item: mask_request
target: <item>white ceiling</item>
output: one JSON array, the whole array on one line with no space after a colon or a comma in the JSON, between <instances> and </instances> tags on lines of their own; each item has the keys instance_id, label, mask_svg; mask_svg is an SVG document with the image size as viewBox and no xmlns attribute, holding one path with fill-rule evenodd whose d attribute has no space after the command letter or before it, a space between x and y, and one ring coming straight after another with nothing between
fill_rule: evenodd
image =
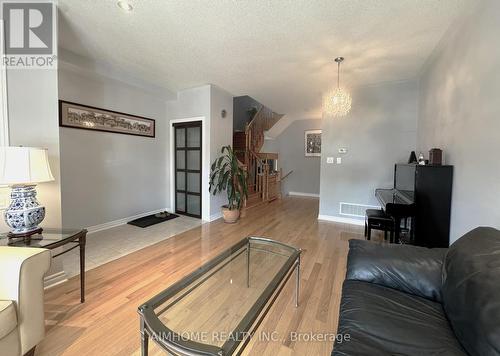
<instances>
[{"instance_id":1,"label":"white ceiling","mask_svg":"<svg viewBox=\"0 0 500 356\"><path fill-rule=\"evenodd\" d=\"M209 0L131 0L135 10L127 14L118 7L115 0L59 0L59 42L62 47L93 60L107 63L136 77L174 91L209 83L217 85L236 95L250 95L278 112L298 116L318 111L321 101L321 94L336 82L336 67L332 59L340 55L346 57L341 81L348 87L415 78L428 57L452 22L479 0Z\"/></svg>"}]
</instances>

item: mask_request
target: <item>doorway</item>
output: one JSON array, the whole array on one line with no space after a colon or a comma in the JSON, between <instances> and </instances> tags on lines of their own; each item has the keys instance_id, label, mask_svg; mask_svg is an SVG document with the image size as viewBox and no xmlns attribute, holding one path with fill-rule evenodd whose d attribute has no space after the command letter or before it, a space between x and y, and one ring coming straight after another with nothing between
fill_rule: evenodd
<instances>
[{"instance_id":1,"label":"doorway","mask_svg":"<svg viewBox=\"0 0 500 356\"><path fill-rule=\"evenodd\" d=\"M198 218L201 218L202 196L201 192L202 182L202 121L194 121L190 122L174 123L174 141L175 203L175 212L181 214Z\"/></svg>"}]
</instances>

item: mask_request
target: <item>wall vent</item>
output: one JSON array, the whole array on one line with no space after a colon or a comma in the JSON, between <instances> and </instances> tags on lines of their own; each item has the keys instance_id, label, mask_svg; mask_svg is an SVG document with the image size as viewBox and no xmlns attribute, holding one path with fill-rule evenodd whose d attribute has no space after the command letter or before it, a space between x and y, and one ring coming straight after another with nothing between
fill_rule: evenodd
<instances>
[{"instance_id":1,"label":"wall vent","mask_svg":"<svg viewBox=\"0 0 500 356\"><path fill-rule=\"evenodd\" d=\"M341 202L340 203L340 210L339 208L340 213L339 214L344 216L355 217L359 217L364 218L366 209L380 209L380 206L377 206L360 204Z\"/></svg>"}]
</instances>

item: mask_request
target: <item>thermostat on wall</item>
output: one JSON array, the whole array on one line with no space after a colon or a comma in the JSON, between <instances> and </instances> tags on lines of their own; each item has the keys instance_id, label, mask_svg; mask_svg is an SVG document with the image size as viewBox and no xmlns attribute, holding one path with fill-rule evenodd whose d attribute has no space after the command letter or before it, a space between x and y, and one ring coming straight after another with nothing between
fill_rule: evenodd
<instances>
[{"instance_id":1,"label":"thermostat on wall","mask_svg":"<svg viewBox=\"0 0 500 356\"><path fill-rule=\"evenodd\" d=\"M338 153L342 154L346 154L347 152L347 148L339 148L338 151Z\"/></svg>"}]
</instances>

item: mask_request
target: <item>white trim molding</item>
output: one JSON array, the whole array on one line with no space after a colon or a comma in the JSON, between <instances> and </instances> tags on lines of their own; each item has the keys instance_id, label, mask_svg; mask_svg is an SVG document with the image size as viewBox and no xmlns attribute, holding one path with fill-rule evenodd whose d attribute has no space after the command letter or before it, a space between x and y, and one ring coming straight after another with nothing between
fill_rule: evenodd
<instances>
[{"instance_id":1,"label":"white trim molding","mask_svg":"<svg viewBox=\"0 0 500 356\"><path fill-rule=\"evenodd\" d=\"M165 209L159 209L152 211L147 212L112 221L92 226L86 228L88 234L94 233L96 232L105 230L119 226L124 225L128 222L135 219L165 211L171 212L170 207Z\"/></svg>"},{"instance_id":2,"label":"white trim molding","mask_svg":"<svg viewBox=\"0 0 500 356\"><path fill-rule=\"evenodd\" d=\"M44 289L47 289L55 286L67 281L68 279L65 271L64 270L55 273L51 275L47 276L44 277Z\"/></svg>"},{"instance_id":3,"label":"white trim molding","mask_svg":"<svg viewBox=\"0 0 500 356\"><path fill-rule=\"evenodd\" d=\"M0 146L9 146L9 134L8 111L8 102L7 79L6 66L1 64L0 65ZM3 212L8 206L10 202L10 189L5 185L0 185L0 212ZM0 20L0 57L3 58L5 41L3 41L3 35L4 24L3 20Z\"/></svg>"},{"instance_id":4,"label":"white trim molding","mask_svg":"<svg viewBox=\"0 0 500 356\"><path fill-rule=\"evenodd\" d=\"M222 212L220 212L210 215L209 223L210 222L211 222L219 219L223 217Z\"/></svg>"},{"instance_id":5,"label":"white trim molding","mask_svg":"<svg viewBox=\"0 0 500 356\"><path fill-rule=\"evenodd\" d=\"M342 217L329 215L325 215L319 214L318 216L318 220L328 221L333 222L342 223L360 226L364 226L364 220L362 220L351 218Z\"/></svg>"},{"instance_id":6,"label":"white trim molding","mask_svg":"<svg viewBox=\"0 0 500 356\"><path fill-rule=\"evenodd\" d=\"M287 193L289 194L287 195L291 196L295 196L310 197L319 198L319 194L312 193L300 192L295 192L291 191Z\"/></svg>"},{"instance_id":7,"label":"white trim molding","mask_svg":"<svg viewBox=\"0 0 500 356\"><path fill-rule=\"evenodd\" d=\"M7 79L6 65L0 65L0 146L9 146L9 135L8 112L8 102ZM6 41L3 41L4 36L3 32L4 24L2 20L0 20L0 42L2 45L0 48L0 57L4 58L3 57L4 51L3 45Z\"/></svg>"}]
</instances>

